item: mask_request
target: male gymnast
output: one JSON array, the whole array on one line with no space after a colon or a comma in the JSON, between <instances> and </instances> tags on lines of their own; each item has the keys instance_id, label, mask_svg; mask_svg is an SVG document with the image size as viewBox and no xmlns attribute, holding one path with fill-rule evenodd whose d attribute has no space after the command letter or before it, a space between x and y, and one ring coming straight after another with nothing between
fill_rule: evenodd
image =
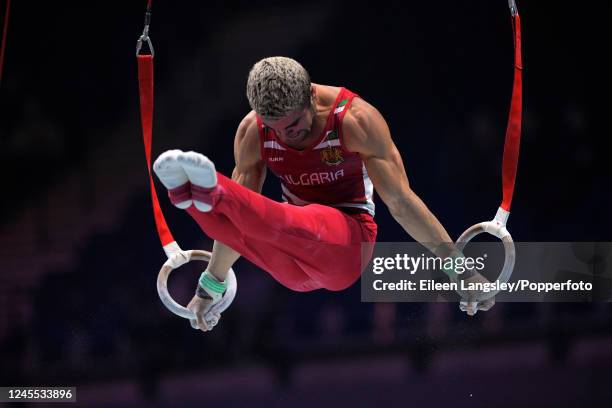
<instances>
[{"instance_id":1,"label":"male gymnast","mask_svg":"<svg viewBox=\"0 0 612 408\"><path fill-rule=\"evenodd\" d=\"M456 256L457 252L447 232L418 196L411 190L400 154L392 140L386 121L375 107L345 88L310 83L309 73L296 61L285 57L270 57L257 62L249 73L246 92L251 109L238 126L234 142L235 167L230 179L215 171L214 164L201 153L170 150L160 155L152 167L168 191L171 202L191 215L205 233L214 240L212 258L199 280L196 293L187 308L197 315L191 326L206 331L211 329L203 317L223 297L227 272L241 255L267 272L281 284L294 291L309 291L322 288L338 292L350 286L360 277L362 262L361 243L375 243L378 228L374 220L373 190L376 190L394 218L409 235L440 257ZM276 202L260 194L268 167L280 180L284 202ZM489 310L494 304L494 298L479 302L462 302L461 309L473 316L477 310ZM487 280L475 272L468 279L472 281Z\"/></svg>"}]
</instances>

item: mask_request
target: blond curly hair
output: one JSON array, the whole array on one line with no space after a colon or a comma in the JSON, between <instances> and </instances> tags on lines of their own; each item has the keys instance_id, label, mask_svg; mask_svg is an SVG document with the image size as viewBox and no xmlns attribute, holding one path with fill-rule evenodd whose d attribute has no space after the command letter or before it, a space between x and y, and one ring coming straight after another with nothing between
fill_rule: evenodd
<instances>
[{"instance_id":1,"label":"blond curly hair","mask_svg":"<svg viewBox=\"0 0 612 408\"><path fill-rule=\"evenodd\" d=\"M311 102L311 85L309 73L296 61L290 58L277 56L262 59L255 64L249 72L247 84L247 98L252 109L261 116L274 119L281 118L293 110L310 106Z\"/></svg>"}]
</instances>

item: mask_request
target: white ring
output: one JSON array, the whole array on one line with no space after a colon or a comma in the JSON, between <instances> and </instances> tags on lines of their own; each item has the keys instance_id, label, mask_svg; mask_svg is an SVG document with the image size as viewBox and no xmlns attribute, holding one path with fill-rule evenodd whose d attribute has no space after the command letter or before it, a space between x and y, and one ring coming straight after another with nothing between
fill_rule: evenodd
<instances>
[{"instance_id":1,"label":"white ring","mask_svg":"<svg viewBox=\"0 0 612 408\"><path fill-rule=\"evenodd\" d=\"M209 261L211 257L211 252L200 250L191 250L173 254L164 264L158 273L157 286L158 294L163 304L173 313L181 317L192 320L196 318L194 313L174 300L169 293L167 284L170 273L177 267L189 262L192 260ZM237 289L237 280L234 271L230 268L226 277L227 289L220 302L212 306L205 316L207 323L212 320L214 314L220 314L230 306L235 297ZM186 255L187 259L183 259Z\"/></svg>"},{"instance_id":2,"label":"white ring","mask_svg":"<svg viewBox=\"0 0 612 408\"><path fill-rule=\"evenodd\" d=\"M460 236L455 244L458 250L462 252L468 242L481 233L488 233L500 239L504 245L505 251L505 258L502 270L496 281L503 283L508 282L513 271L516 256L514 243L510 234L503 224L496 220L477 223L469 228ZM480 292L473 301L482 301L494 297L500 290L493 290L489 292Z\"/></svg>"}]
</instances>

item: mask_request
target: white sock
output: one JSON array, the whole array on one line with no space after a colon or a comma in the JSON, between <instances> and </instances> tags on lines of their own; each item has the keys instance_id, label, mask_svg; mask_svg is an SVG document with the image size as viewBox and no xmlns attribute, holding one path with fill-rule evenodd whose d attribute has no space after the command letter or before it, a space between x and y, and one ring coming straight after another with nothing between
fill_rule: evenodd
<instances>
[{"instance_id":1,"label":"white sock","mask_svg":"<svg viewBox=\"0 0 612 408\"><path fill-rule=\"evenodd\" d=\"M190 151L188 152L181 152L181 154L177 156L177 160L181 165L187 177L191 184L205 188L214 188L217 184L217 178L215 166L207 157L197 152ZM202 212L206 212L212 209L211 205L197 200L193 200L195 207Z\"/></svg>"},{"instance_id":2,"label":"white sock","mask_svg":"<svg viewBox=\"0 0 612 408\"><path fill-rule=\"evenodd\" d=\"M155 161L153 165L153 170L164 186L170 190L186 184L189 180L186 173L178 159L183 152L180 150L170 150L161 154ZM193 200L191 199L175 204L178 208L185 209L192 205Z\"/></svg>"}]
</instances>

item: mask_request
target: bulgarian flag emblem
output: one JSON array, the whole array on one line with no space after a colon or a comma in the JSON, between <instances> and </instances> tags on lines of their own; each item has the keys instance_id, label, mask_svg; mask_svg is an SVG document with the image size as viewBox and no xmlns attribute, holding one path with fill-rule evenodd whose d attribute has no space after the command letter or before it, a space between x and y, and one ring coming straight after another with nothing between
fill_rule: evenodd
<instances>
[{"instance_id":1,"label":"bulgarian flag emblem","mask_svg":"<svg viewBox=\"0 0 612 408\"><path fill-rule=\"evenodd\" d=\"M338 104L335 110L334 109L334 114L337 114L341 112L345 109L346 104L348 103L348 99L345 99L338 103Z\"/></svg>"}]
</instances>

